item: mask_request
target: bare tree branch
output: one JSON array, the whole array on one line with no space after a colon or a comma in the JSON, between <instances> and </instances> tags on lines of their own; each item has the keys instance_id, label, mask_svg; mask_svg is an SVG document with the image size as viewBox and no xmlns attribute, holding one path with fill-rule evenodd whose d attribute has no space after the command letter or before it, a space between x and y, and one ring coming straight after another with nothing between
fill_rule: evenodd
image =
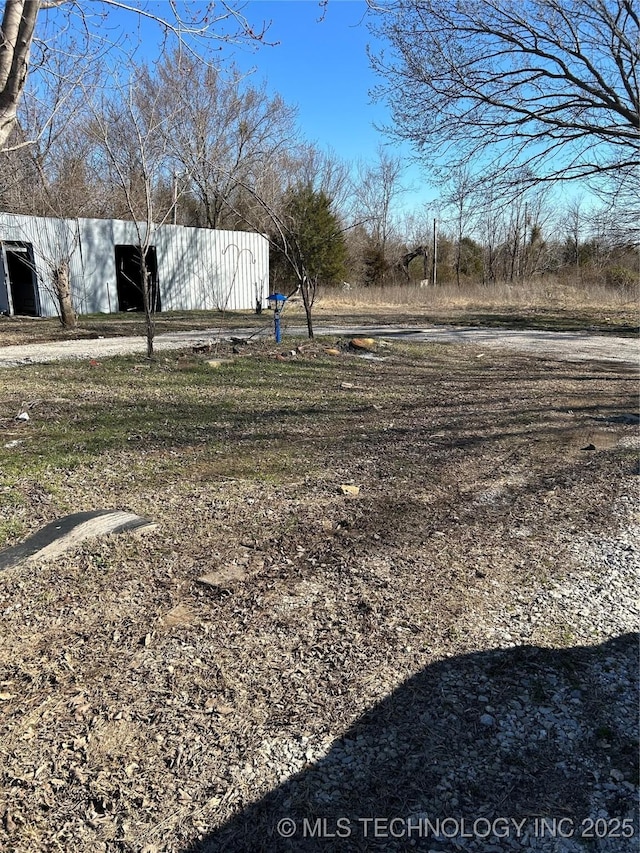
<instances>
[{"instance_id":1,"label":"bare tree branch","mask_svg":"<svg viewBox=\"0 0 640 853\"><path fill-rule=\"evenodd\" d=\"M166 39L171 38L180 44L184 52L197 56L204 62L210 62L212 48L231 43L264 43L268 24L263 24L259 29L253 28L242 13L243 5L222 0L203 4L168 2L165 11L155 11L151 4L125 2L121 0L105 0L83 5L75 0L5 0L0 33L0 151L4 148L15 124L18 108L25 94L30 72L46 71L52 53L59 52L75 56L77 68L66 78L67 92L80 85L83 70L118 45L118 34L113 39L103 24L109 12L117 11L158 24ZM37 60L33 55L34 45L40 48ZM38 39L42 28L46 29L46 38Z\"/></svg>"},{"instance_id":2,"label":"bare tree branch","mask_svg":"<svg viewBox=\"0 0 640 853\"><path fill-rule=\"evenodd\" d=\"M631 0L525 0L518 4L494 0L395 0L381 4L368 0L377 19L373 29L390 43L390 51L371 58L375 68L386 81L377 92L392 106L394 122L391 134L414 143L419 153L446 173L452 165L471 161L482 164L490 174L501 174L505 185L532 185L542 180L637 179L640 165L640 120L638 15Z\"/></svg>"},{"instance_id":3,"label":"bare tree branch","mask_svg":"<svg viewBox=\"0 0 640 853\"><path fill-rule=\"evenodd\" d=\"M157 226L164 223L169 213L159 217L154 201L154 191L160 174L166 166L166 145L172 129L178 125L183 104L180 100L173 104L173 113L159 111L159 99L150 102L138 91L131 80L125 86L113 81L114 96L103 98L101 103L90 103L89 108L92 115L91 133L101 156L100 164L105 170L107 180L121 192L127 217L133 224L136 232L140 266L140 287L145 318L148 357L152 358L155 333L156 287L147 259Z\"/></svg>"}]
</instances>

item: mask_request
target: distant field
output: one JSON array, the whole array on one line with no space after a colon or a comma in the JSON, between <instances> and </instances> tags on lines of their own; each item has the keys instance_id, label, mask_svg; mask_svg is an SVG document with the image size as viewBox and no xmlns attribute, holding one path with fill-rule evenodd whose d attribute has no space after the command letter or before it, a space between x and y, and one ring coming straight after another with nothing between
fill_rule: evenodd
<instances>
[{"instance_id":1,"label":"distant field","mask_svg":"<svg viewBox=\"0 0 640 853\"><path fill-rule=\"evenodd\" d=\"M490 285L465 285L459 288L451 284L430 287L408 286L371 289L359 287L325 291L319 302L316 313L319 318L334 316L353 318L353 322L400 322L408 324L418 324L427 320L434 323L512 328L525 328L564 331L588 330L604 334L637 334L639 318L637 292L592 285L583 287L562 283L555 279L537 280L515 285L504 282Z\"/></svg>"}]
</instances>

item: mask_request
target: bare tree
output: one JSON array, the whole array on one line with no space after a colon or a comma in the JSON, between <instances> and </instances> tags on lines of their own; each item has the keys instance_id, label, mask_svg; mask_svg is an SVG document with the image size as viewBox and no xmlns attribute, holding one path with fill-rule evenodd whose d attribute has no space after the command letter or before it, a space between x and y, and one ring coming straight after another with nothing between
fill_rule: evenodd
<instances>
[{"instance_id":1,"label":"bare tree","mask_svg":"<svg viewBox=\"0 0 640 853\"><path fill-rule=\"evenodd\" d=\"M295 134L295 108L288 108L280 96L269 97L264 84L254 86L233 65L225 70L209 66L183 51L175 50L165 56L152 72L141 73L139 84L149 99L159 104L167 113L171 113L177 100L183 102L182 120L179 126L173 128L167 147L176 165L175 185L178 191L187 186L200 203L203 212L201 224L211 228L223 227L231 205L235 207L243 183L254 184L266 163L291 144Z\"/></svg>"},{"instance_id":2,"label":"bare tree","mask_svg":"<svg viewBox=\"0 0 640 853\"><path fill-rule=\"evenodd\" d=\"M521 191L525 177L527 185L548 181L592 179L602 183L612 181L635 182L636 193L640 163L639 16L633 0L525 0L518 4L494 0L469 0L463 4L446 0L392 0L381 4L368 0L378 18L373 28L391 43L391 54L374 57L374 66L386 81L381 90L393 107L394 136L413 142L422 154L438 161L446 173L452 163L471 160L495 175L501 174L504 185Z\"/></svg>"},{"instance_id":3,"label":"bare tree","mask_svg":"<svg viewBox=\"0 0 640 853\"><path fill-rule=\"evenodd\" d=\"M175 37L187 53L203 55L212 42L263 41L266 29L255 31L242 14L242 6L222 0L201 4L172 2L166 5L166 13L153 11L153 7L143 5L138 8L124 0L101 0L90 5L70 0L4 0L2 22L0 26L0 149L6 148L32 73L39 77L46 75L53 54L65 55L74 61L62 80L57 102L49 105L52 116L69 94L81 84L92 64L118 45L117 40L110 41L105 23L108 13L117 10L157 23L164 38ZM33 97L38 98L38 85L31 88ZM34 140L28 139L13 144L25 145Z\"/></svg>"},{"instance_id":4,"label":"bare tree","mask_svg":"<svg viewBox=\"0 0 640 853\"><path fill-rule=\"evenodd\" d=\"M32 156L27 146L12 147L8 150L0 151L0 208L16 213L36 214L42 212L42 208L38 184L40 180L36 163L37 159ZM24 136L17 124L11 134L10 139L12 143Z\"/></svg>"},{"instance_id":5,"label":"bare tree","mask_svg":"<svg viewBox=\"0 0 640 853\"><path fill-rule=\"evenodd\" d=\"M387 256L389 242L394 235L393 202L405 191L401 183L403 168L400 158L389 154L383 147L379 147L377 163L370 165L360 162L358 165L354 191L356 212L357 219L366 222L372 241L372 251L378 257L381 270L380 283L384 284L384 271L391 263Z\"/></svg>"},{"instance_id":6,"label":"bare tree","mask_svg":"<svg viewBox=\"0 0 640 853\"><path fill-rule=\"evenodd\" d=\"M75 222L75 217L97 215L101 194L95 185L91 185L88 163L90 152L86 132L87 115L79 92L68 99L66 107L44 125L42 133L36 132L41 118L39 110L26 110L12 133L12 140L33 139L33 143L0 153L0 202L5 209L26 214L47 217L51 220L43 230L40 257L43 275L41 283L51 296L63 327L69 329L77 326L77 313L71 279L72 260L79 247L79 236Z\"/></svg>"},{"instance_id":7,"label":"bare tree","mask_svg":"<svg viewBox=\"0 0 640 853\"><path fill-rule=\"evenodd\" d=\"M471 229L471 214L470 210L474 185L474 179L467 164L462 164L453 168L448 183L448 187L442 202L453 210L456 232L455 269L457 286L460 287L461 279L460 280L463 246L463 238Z\"/></svg>"},{"instance_id":8,"label":"bare tree","mask_svg":"<svg viewBox=\"0 0 640 853\"><path fill-rule=\"evenodd\" d=\"M483 284L496 281L498 274L497 266L498 258L498 249L504 237L504 218L501 206L496 203L492 187L489 183L485 188L480 212L478 230L483 246L483 265L482 276Z\"/></svg>"},{"instance_id":9,"label":"bare tree","mask_svg":"<svg viewBox=\"0 0 640 853\"><path fill-rule=\"evenodd\" d=\"M72 259L79 247L79 234L74 220L57 219L53 227L47 229L46 239L41 244L42 261L46 270L45 278L42 284L49 290L54 302L62 327L69 330L76 328L77 324L77 314L73 299L71 283L71 265Z\"/></svg>"},{"instance_id":10,"label":"bare tree","mask_svg":"<svg viewBox=\"0 0 640 853\"><path fill-rule=\"evenodd\" d=\"M350 164L342 159L332 148L321 149L316 145L309 143L305 143L289 150L290 165L286 170L286 186L290 185L293 180L299 184L312 186L317 192L323 193L332 200L332 208L346 216L348 210L352 204L352 193L353 187L350 175Z\"/></svg>"},{"instance_id":11,"label":"bare tree","mask_svg":"<svg viewBox=\"0 0 640 853\"><path fill-rule=\"evenodd\" d=\"M342 225L339 217L333 210L333 202L323 190L316 189L312 182L297 182L288 187L285 193L274 200L262 195L254 188L245 185L245 192L253 198L255 206L250 219L245 219L250 228L258 228L256 216L260 216L260 222L270 223L265 230L272 250L283 263L296 284L287 296L300 294L305 312L308 336L314 338L312 310L321 281L334 281L344 274L347 250L344 234L346 229Z\"/></svg>"},{"instance_id":12,"label":"bare tree","mask_svg":"<svg viewBox=\"0 0 640 853\"><path fill-rule=\"evenodd\" d=\"M271 157L262 163L262 168L252 176L252 183L243 184L243 195L235 205L234 212L240 222L254 230L267 232L271 229L272 223L268 210L281 211L285 200L295 186L311 186L314 191L325 194L331 201L332 208L344 222L350 220L351 185L349 164L342 160L332 150L321 150L314 144L304 143L294 143L281 148Z\"/></svg>"},{"instance_id":13,"label":"bare tree","mask_svg":"<svg viewBox=\"0 0 640 853\"><path fill-rule=\"evenodd\" d=\"M346 270L346 243L343 211L347 204L350 188L348 166L331 151L322 151L310 143L281 149L253 176L254 184L242 184L242 195L233 211L238 220L253 230L267 234L275 256L284 261L281 271L296 283L289 295L300 294L305 312L308 335L313 338L312 310L320 282L335 282L339 271L342 276Z\"/></svg>"},{"instance_id":14,"label":"bare tree","mask_svg":"<svg viewBox=\"0 0 640 853\"><path fill-rule=\"evenodd\" d=\"M37 91L22 102L19 119L14 122L4 148L0 147L0 202L8 210L38 215L62 216L77 215L82 212L82 202L86 200L80 198L78 177L87 156L86 148L82 144L86 115L84 109L87 91L100 82L102 69L98 63L84 70L82 86L72 85L77 79L74 56L54 50L48 54L46 74L41 72L38 77ZM73 209L69 209L70 196L73 196Z\"/></svg>"},{"instance_id":15,"label":"bare tree","mask_svg":"<svg viewBox=\"0 0 640 853\"><path fill-rule=\"evenodd\" d=\"M137 261L139 265L140 281L131 283L140 289L144 313L147 344L147 357L152 358L155 333L155 315L158 295L157 290L158 285L149 258L157 225L162 224L170 214L170 209L159 213L155 206L155 189L167 167L166 145L172 129L179 124L181 102L174 103L174 110L170 118L156 101L149 101L143 92L136 88L134 80L125 85L120 85L114 80L113 95L91 105L93 117L90 131L100 159L96 164L98 175L108 186L116 188L120 194L121 216L132 221L136 235ZM168 126L169 118L173 124Z\"/></svg>"},{"instance_id":16,"label":"bare tree","mask_svg":"<svg viewBox=\"0 0 640 853\"><path fill-rule=\"evenodd\" d=\"M526 240L528 221L527 205L522 196L518 196L509 207L507 233L507 242L505 246L507 261L506 278L512 282L520 277L522 265L522 256Z\"/></svg>"},{"instance_id":17,"label":"bare tree","mask_svg":"<svg viewBox=\"0 0 640 853\"><path fill-rule=\"evenodd\" d=\"M566 206L566 220L565 224L567 259L575 265L576 278L579 282L581 278L580 261L580 245L583 238L582 233L584 226L584 202L582 197L573 197Z\"/></svg>"}]
</instances>

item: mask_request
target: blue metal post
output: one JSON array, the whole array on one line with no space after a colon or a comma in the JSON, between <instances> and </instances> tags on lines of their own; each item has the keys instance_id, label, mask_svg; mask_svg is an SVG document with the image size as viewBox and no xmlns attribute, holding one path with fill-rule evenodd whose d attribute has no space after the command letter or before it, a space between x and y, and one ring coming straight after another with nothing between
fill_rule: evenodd
<instances>
[{"instance_id":1,"label":"blue metal post","mask_svg":"<svg viewBox=\"0 0 640 853\"><path fill-rule=\"evenodd\" d=\"M278 344L282 341L281 322L281 316L284 305L288 298L279 293L274 293L269 295L267 299L269 307L274 310L274 326L275 340Z\"/></svg>"}]
</instances>

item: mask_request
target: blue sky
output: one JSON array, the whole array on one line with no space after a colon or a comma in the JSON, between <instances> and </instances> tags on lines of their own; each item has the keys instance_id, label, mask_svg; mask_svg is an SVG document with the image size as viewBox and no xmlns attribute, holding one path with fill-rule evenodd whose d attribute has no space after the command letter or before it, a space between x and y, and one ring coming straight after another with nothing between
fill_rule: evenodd
<instances>
[{"instance_id":1,"label":"blue sky","mask_svg":"<svg viewBox=\"0 0 640 853\"><path fill-rule=\"evenodd\" d=\"M370 68L366 45L376 44L367 25L367 6L365 0L330 0L324 12L317 0L248 0L242 6L242 13L256 30L260 30L264 21L270 24L264 44L256 48L222 45L221 62L228 56L244 71L254 70L256 83L264 81L270 94L279 94L287 104L298 108L298 123L302 137L324 150L330 149L340 158L354 164L359 160L373 164L377 162L379 145L390 145L390 151L406 162L405 186L411 188L397 204L398 209L420 212L436 194L419 166L411 163L410 147L392 141L373 126L390 122L385 104L374 102L371 91L380 81ZM83 6L82 17L95 34L104 37L106 43L118 43L123 53L113 52L116 64L128 56L138 61L152 61L161 50L162 30L147 18L96 3ZM171 19L171 11L166 0L130 0L131 9L138 7ZM49 17L63 19L69 8L65 5L48 13Z\"/></svg>"},{"instance_id":2,"label":"blue sky","mask_svg":"<svg viewBox=\"0 0 640 853\"><path fill-rule=\"evenodd\" d=\"M275 46L264 45L254 55L242 50L236 53L236 59L244 67L254 66L258 77L265 78L271 90L279 92L287 102L298 106L301 126L305 137L321 146L330 145L342 156L349 159L374 157L382 136L373 129L373 121L384 121L386 114L384 108L372 104L369 91L377 81L369 68L366 47L371 40L363 17L367 11L365 3L358 0L331 0L322 20L318 20L322 11L315 0L249 0L244 13L250 21L272 21L266 40L278 42Z\"/></svg>"},{"instance_id":3,"label":"blue sky","mask_svg":"<svg viewBox=\"0 0 640 853\"><path fill-rule=\"evenodd\" d=\"M316 0L249 0L243 12L251 24L272 21L266 40L279 43L272 47L264 45L255 53L238 49L233 57L242 69L256 68L256 78L266 80L269 91L279 93L287 103L298 107L300 128L305 138L323 148L330 148L341 158L351 161L376 161L379 144L389 144L389 138L373 126L388 123L389 115L384 104L374 102L370 92L379 81L371 69L366 50L368 44L376 45L367 26L367 6L364 0L330 0L322 18L322 10ZM417 165L410 165L410 149L393 141L390 151L408 162L405 184L416 187L403 198L402 207L409 209L435 196Z\"/></svg>"}]
</instances>

